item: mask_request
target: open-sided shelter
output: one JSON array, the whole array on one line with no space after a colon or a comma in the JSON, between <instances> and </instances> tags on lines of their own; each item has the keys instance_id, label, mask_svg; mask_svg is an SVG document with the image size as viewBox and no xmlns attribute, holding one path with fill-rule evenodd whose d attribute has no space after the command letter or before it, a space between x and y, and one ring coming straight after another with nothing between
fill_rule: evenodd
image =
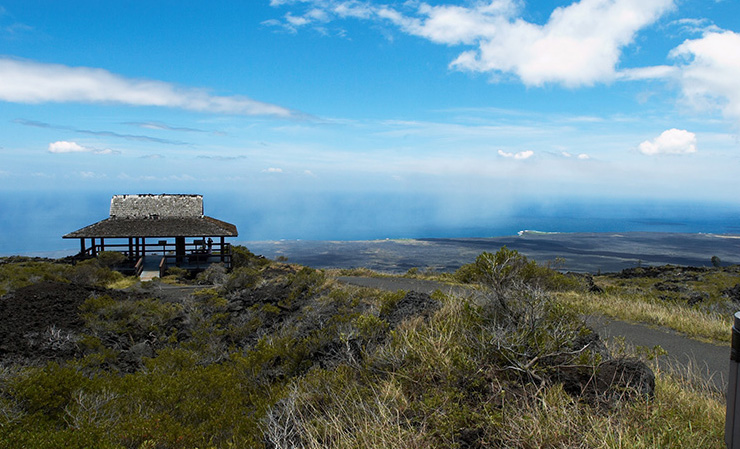
<instances>
[{"instance_id":1,"label":"open-sided shelter","mask_svg":"<svg viewBox=\"0 0 740 449\"><path fill-rule=\"evenodd\" d=\"M225 242L225 238L239 236L235 225L204 215L202 195L188 194L140 194L136 195L116 195L111 198L110 217L103 220L67 234L63 238L80 240L80 254L96 256L99 251L118 251L124 253L129 260L138 261L148 255L162 254L162 264L191 265L201 265L214 261L230 264L230 245Z\"/></svg>"}]
</instances>

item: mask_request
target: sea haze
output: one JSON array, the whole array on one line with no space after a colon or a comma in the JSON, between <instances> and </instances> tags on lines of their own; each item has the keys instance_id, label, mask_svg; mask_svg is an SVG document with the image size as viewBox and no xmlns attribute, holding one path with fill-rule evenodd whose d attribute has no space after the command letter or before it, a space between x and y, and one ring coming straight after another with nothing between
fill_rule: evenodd
<instances>
[{"instance_id":1,"label":"sea haze","mask_svg":"<svg viewBox=\"0 0 740 449\"><path fill-rule=\"evenodd\" d=\"M518 231L526 229L567 233L609 233L648 232L694 234L740 234L740 205L721 203L712 204L670 201L612 200L581 199L550 201L523 199L506 203L486 200L483 196L467 198L415 193L324 193L268 195L260 191L241 194L219 192L193 192L204 194L205 214L232 223L238 227L239 235L235 242L274 241L364 241L394 239L450 239L516 236ZM79 242L60 238L65 234L108 217L111 195L122 192L52 192L4 192L0 197L0 212L3 218L0 222L0 255L62 255L75 253ZM441 265L431 261L422 265Z\"/></svg>"}]
</instances>

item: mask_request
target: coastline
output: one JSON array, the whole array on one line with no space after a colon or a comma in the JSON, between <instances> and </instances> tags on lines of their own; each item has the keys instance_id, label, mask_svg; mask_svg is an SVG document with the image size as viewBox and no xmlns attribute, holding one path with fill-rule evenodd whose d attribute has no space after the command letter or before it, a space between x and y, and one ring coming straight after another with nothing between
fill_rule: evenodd
<instances>
[{"instance_id":1,"label":"coastline","mask_svg":"<svg viewBox=\"0 0 740 449\"><path fill-rule=\"evenodd\" d=\"M439 271L454 271L462 265L473 261L483 251L496 251L502 246L514 249L539 263L557 263L557 268L563 271L596 273L620 271L625 268L662 265L711 266L711 256L717 256L725 265L740 264L740 235L731 234L636 232L574 233L527 231L513 236L469 238L426 238L340 241L296 240L237 242L246 246L253 252L272 259L282 256L293 262L317 268L366 268L395 274L407 272L409 268L432 269Z\"/></svg>"}]
</instances>

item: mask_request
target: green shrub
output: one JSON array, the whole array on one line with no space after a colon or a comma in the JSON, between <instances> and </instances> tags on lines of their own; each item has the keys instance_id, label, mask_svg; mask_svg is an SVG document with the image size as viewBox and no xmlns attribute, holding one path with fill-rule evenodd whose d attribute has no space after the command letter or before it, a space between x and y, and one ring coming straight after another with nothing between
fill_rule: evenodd
<instances>
[{"instance_id":1,"label":"green shrub","mask_svg":"<svg viewBox=\"0 0 740 449\"><path fill-rule=\"evenodd\" d=\"M525 256L515 250L511 250L504 246L495 253L484 252L479 255L474 263L461 266L454 274L455 280L465 283L479 283L495 290L500 291L511 288L517 288L521 285L558 291L577 289L581 288L581 284L577 279L565 275L551 268L549 264L542 266L533 261L528 260Z\"/></svg>"},{"instance_id":2,"label":"green shrub","mask_svg":"<svg viewBox=\"0 0 740 449\"><path fill-rule=\"evenodd\" d=\"M116 341L125 342L126 340L135 342L150 339L165 340L182 317L183 312L181 304L164 302L158 299L120 300L115 300L106 295L88 298L80 307L81 315L91 335L105 341Z\"/></svg>"},{"instance_id":3,"label":"green shrub","mask_svg":"<svg viewBox=\"0 0 740 449\"><path fill-rule=\"evenodd\" d=\"M260 268L269 265L270 261L264 257L255 255L245 247L240 245L231 246L232 260L232 268L239 268L243 267L250 268Z\"/></svg>"},{"instance_id":4,"label":"green shrub","mask_svg":"<svg viewBox=\"0 0 740 449\"><path fill-rule=\"evenodd\" d=\"M170 280L176 282L187 282L189 278L189 273L187 269L175 266L170 266L172 267L168 267L165 273L165 278L162 280Z\"/></svg>"},{"instance_id":5,"label":"green shrub","mask_svg":"<svg viewBox=\"0 0 740 449\"><path fill-rule=\"evenodd\" d=\"M256 267L240 266L233 269L226 279L223 288L226 292L231 292L254 287L260 279L259 271Z\"/></svg>"},{"instance_id":6,"label":"green shrub","mask_svg":"<svg viewBox=\"0 0 740 449\"><path fill-rule=\"evenodd\" d=\"M308 267L302 267L299 271L289 277L290 294L287 301L291 301L300 297L303 298L312 296L318 293L323 288L326 281L325 275L322 271L313 269Z\"/></svg>"},{"instance_id":7,"label":"green shrub","mask_svg":"<svg viewBox=\"0 0 740 449\"><path fill-rule=\"evenodd\" d=\"M41 368L30 369L19 377L11 381L8 389L11 396L23 409L28 414L35 415L37 420L44 421L49 420L53 422L59 421L63 418L65 407L72 401L74 392L85 387L90 382L82 373L73 367L65 366L52 362Z\"/></svg>"},{"instance_id":8,"label":"green shrub","mask_svg":"<svg viewBox=\"0 0 740 449\"><path fill-rule=\"evenodd\" d=\"M224 284L228 278L226 269L224 265L219 263L220 264L212 264L205 270L197 275L196 280L199 284L207 284L219 286Z\"/></svg>"},{"instance_id":9,"label":"green shrub","mask_svg":"<svg viewBox=\"0 0 740 449\"><path fill-rule=\"evenodd\" d=\"M126 256L119 252L113 251L104 251L97 254L97 261L100 266L111 269L121 264L126 260Z\"/></svg>"},{"instance_id":10,"label":"green shrub","mask_svg":"<svg viewBox=\"0 0 740 449\"><path fill-rule=\"evenodd\" d=\"M76 264L73 270L68 276L69 280L73 282L88 285L106 286L107 285L123 279L123 274L112 270L108 267L102 265L98 259L89 259Z\"/></svg>"},{"instance_id":11,"label":"green shrub","mask_svg":"<svg viewBox=\"0 0 740 449\"><path fill-rule=\"evenodd\" d=\"M74 269L71 265L58 263L26 261L18 262L0 264L0 296L5 294L41 281L68 282L70 276Z\"/></svg>"}]
</instances>

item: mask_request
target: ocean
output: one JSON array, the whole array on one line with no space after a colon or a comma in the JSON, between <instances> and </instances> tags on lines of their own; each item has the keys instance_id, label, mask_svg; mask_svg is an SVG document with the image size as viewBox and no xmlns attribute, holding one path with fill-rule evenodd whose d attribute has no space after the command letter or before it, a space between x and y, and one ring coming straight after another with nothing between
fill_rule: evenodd
<instances>
[{"instance_id":1,"label":"ocean","mask_svg":"<svg viewBox=\"0 0 740 449\"><path fill-rule=\"evenodd\" d=\"M223 192L204 193L205 214L235 224L240 234L232 243L263 241L355 241L359 240L479 238L515 236L521 230L567 233L615 233L638 232L699 234L740 234L740 204L675 201L578 199L539 200L527 199L506 202L487 200L482 197L465 199L427 194L357 193L317 193L302 195L263 196L258 191L243 195ZM80 246L76 240L62 240L62 235L108 217L111 193L49 191L36 192L3 192L0 196L0 255L42 255L55 257L75 253Z\"/></svg>"}]
</instances>

